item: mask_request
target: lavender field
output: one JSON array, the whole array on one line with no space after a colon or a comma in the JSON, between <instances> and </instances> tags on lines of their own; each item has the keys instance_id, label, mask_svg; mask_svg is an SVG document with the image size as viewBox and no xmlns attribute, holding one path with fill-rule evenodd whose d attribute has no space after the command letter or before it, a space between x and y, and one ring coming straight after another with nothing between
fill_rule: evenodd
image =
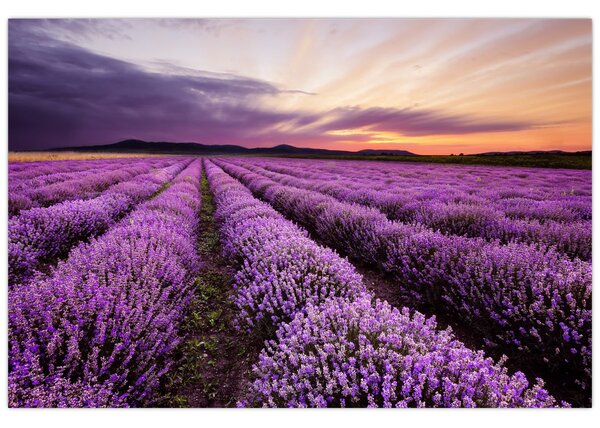
<instances>
[{"instance_id":1,"label":"lavender field","mask_svg":"<svg viewBox=\"0 0 600 428\"><path fill-rule=\"evenodd\" d=\"M592 171L365 161L232 157L162 157L9 163L8 285L9 407L587 407L591 406Z\"/></svg>"}]
</instances>

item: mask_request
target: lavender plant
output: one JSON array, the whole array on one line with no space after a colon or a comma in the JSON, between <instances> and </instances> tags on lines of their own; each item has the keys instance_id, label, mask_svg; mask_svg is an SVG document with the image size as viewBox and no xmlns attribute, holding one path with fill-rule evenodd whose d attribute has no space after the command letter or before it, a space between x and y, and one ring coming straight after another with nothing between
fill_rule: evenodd
<instances>
[{"instance_id":1,"label":"lavender plant","mask_svg":"<svg viewBox=\"0 0 600 428\"><path fill-rule=\"evenodd\" d=\"M444 181L423 187L424 177L416 177L400 190L397 178L383 185L367 171L360 167L347 172L328 173L327 171L312 174L306 179L307 172L315 169L315 165L304 167L301 171L298 167L281 166L272 162L257 160L240 162L233 159L234 163L284 185L321 192L344 202L352 202L375 208L393 220L419 224L446 234L483 238L490 241L498 240L503 243L520 242L554 247L558 251L570 256L587 260L591 260L591 200L588 196L537 195L553 199L541 200L518 197L496 187L500 177L494 175L490 183L493 190L476 192L471 182L466 190L456 188L465 185L459 181ZM586 171L568 172L581 182ZM443 177L445 172L443 167L435 173ZM501 193L512 198L501 198ZM541 179L549 180L545 174ZM394 170L388 167L383 170Z\"/></svg>"},{"instance_id":2,"label":"lavender plant","mask_svg":"<svg viewBox=\"0 0 600 428\"><path fill-rule=\"evenodd\" d=\"M279 184L247 169L228 163L218 162L226 171L242 181L253 193L269 202L280 212L310 229L324 242L357 260L378 266L386 273L397 279L402 290L415 293L424 301L447 313L453 313L472 327L492 346L500 344L513 355L548 368L557 373L566 373L582 390L589 390L591 379L591 264L577 259L571 260L550 249L521 244L501 245L478 238L445 235L428 230L422 226L406 225L389 221L384 215L371 208L341 202L324 194Z\"/></svg>"},{"instance_id":3,"label":"lavender plant","mask_svg":"<svg viewBox=\"0 0 600 428\"><path fill-rule=\"evenodd\" d=\"M352 406L433 406L542 407L558 405L545 390L540 380L531 388L522 372L510 376L502 365L484 357L483 353L470 351L447 330L438 330L434 320L404 308L401 312L373 298L365 290L361 277L347 261L309 240L305 232L259 201L245 188L211 162L205 162L205 169L217 203L217 214L226 251L238 264L236 304L246 328L257 328L257 322L268 317L278 327L275 338L267 343L253 369L253 375L239 406L302 407ZM245 213L231 217L230 212Z\"/></svg>"},{"instance_id":4,"label":"lavender plant","mask_svg":"<svg viewBox=\"0 0 600 428\"><path fill-rule=\"evenodd\" d=\"M287 407L552 407L558 404L545 390L541 380L531 387L523 374L519 372L511 376L501 362L497 364L480 352L471 351L455 339L449 330L439 330L433 317L428 319L418 313L411 314L407 307L400 311L379 300L373 301L370 296L363 296L353 301L341 298L328 299L319 306L308 305L305 312L298 313L291 323L283 325L277 333L277 339L268 343L253 370L254 378L240 406Z\"/></svg>"},{"instance_id":5,"label":"lavender plant","mask_svg":"<svg viewBox=\"0 0 600 428\"><path fill-rule=\"evenodd\" d=\"M9 286L29 280L41 263L53 260L66 254L70 248L82 240L99 234L105 231L136 204L149 197L182 170L188 162L184 161L154 172L136 176L132 179L113 185L100 196L94 199L63 202L46 208L35 208L25 211L9 220L8 244L9 270Z\"/></svg>"},{"instance_id":6,"label":"lavender plant","mask_svg":"<svg viewBox=\"0 0 600 428\"><path fill-rule=\"evenodd\" d=\"M105 406L137 406L152 403L160 380L173 364L173 351L180 340L178 331L199 265L195 250L198 222L200 161L195 161L179 174L168 189L153 200L141 205L104 235L74 249L67 260L59 263L52 275L13 289L9 294L9 403L10 407Z\"/></svg>"}]
</instances>

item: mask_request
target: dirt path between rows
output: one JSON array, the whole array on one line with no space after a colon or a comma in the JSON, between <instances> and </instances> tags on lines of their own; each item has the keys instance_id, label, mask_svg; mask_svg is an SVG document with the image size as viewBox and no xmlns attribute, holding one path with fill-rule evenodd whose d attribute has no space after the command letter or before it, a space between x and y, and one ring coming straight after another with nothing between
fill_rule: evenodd
<instances>
[{"instance_id":1,"label":"dirt path between rows","mask_svg":"<svg viewBox=\"0 0 600 428\"><path fill-rule=\"evenodd\" d=\"M262 343L244 332L239 332L232 326L236 310L230 298L234 291L232 286L235 270L222 255L217 226L214 221L214 200L203 171L201 187L202 197L199 234L197 248L202 265L196 284L195 295L190 305L188 314L182 329L182 334L185 338L178 351L179 362L172 372L168 374L163 398L158 405L162 407L235 407L252 364L257 360Z\"/></svg>"}]
</instances>

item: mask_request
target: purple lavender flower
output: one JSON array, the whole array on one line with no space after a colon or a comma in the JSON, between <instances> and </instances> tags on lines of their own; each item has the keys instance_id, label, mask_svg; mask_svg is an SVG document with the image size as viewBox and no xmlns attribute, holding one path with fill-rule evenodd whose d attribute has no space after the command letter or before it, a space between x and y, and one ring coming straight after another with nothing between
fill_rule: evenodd
<instances>
[{"instance_id":1,"label":"purple lavender flower","mask_svg":"<svg viewBox=\"0 0 600 428\"><path fill-rule=\"evenodd\" d=\"M268 202L281 213L305 227L329 245L357 261L377 267L397 280L402 292L409 292L441 311L455 313L492 345L500 343L514 356L568 375L583 390L589 390L591 379L591 263L561 254L554 248L536 244L511 243L504 245L496 241L443 234L429 229L420 224L407 224L391 221L378 210L353 203L342 202L325 194L281 184L230 161L217 163L228 173L242 182L257 196ZM565 341L557 327L561 321L578 337L577 342ZM441 198L440 192L433 192L432 198Z\"/></svg>"},{"instance_id":2,"label":"purple lavender flower","mask_svg":"<svg viewBox=\"0 0 600 428\"><path fill-rule=\"evenodd\" d=\"M11 406L45 407L66 406L102 407L107 406L135 406L152 403L162 376L169 371L173 363L173 351L180 340L178 332L199 266L195 250L200 202L199 187L201 163L196 160L175 178L168 189L152 200L141 205L102 236L75 248L66 260L59 263L51 275L12 289L9 294L9 402Z\"/></svg>"},{"instance_id":3,"label":"purple lavender flower","mask_svg":"<svg viewBox=\"0 0 600 428\"><path fill-rule=\"evenodd\" d=\"M522 372L509 377L505 368L484 357L483 353L470 351L454 338L449 330L438 331L434 320L417 313L413 315L405 307L401 312L373 299L365 290L362 279L344 259L310 241L304 231L252 196L248 190L212 163L205 162L206 173L217 203L216 217L220 222L225 252L240 266L236 277L237 291L234 300L240 309L241 322L249 329L259 329L264 320L279 326L274 340L268 342L253 369L253 375L240 406L302 407L349 406L434 406L543 407L557 405L544 389L540 380L531 388ZM260 191L274 198L282 195L261 181ZM319 204L313 209L324 209Z\"/></svg>"}]
</instances>

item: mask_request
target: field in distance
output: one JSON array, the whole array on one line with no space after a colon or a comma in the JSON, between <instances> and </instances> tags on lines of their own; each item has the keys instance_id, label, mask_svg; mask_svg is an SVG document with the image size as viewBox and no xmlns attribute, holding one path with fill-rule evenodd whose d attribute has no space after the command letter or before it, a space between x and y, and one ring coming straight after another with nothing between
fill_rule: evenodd
<instances>
[{"instance_id":1,"label":"field in distance","mask_svg":"<svg viewBox=\"0 0 600 428\"><path fill-rule=\"evenodd\" d=\"M346 156L334 155L282 155L279 157L294 158L325 159L350 160L390 161L403 162L413 162L430 163L476 165L507 166L576 169L592 169L592 158L591 153L565 153L561 154L547 153L541 154L508 154L488 155L484 154L478 155L428 155L410 156L388 155L350 155Z\"/></svg>"},{"instance_id":2,"label":"field in distance","mask_svg":"<svg viewBox=\"0 0 600 428\"><path fill-rule=\"evenodd\" d=\"M577 169L592 170L592 154L582 153L557 154L549 153L541 154L510 154L488 155L426 155L412 156L390 155L321 155L299 154L285 154L271 155L275 157L289 158L353 160L384 161L429 163L473 165L508 166ZM51 151L16 152L10 151L8 157L9 162L26 162L64 160L81 160L156 157L168 155L159 153L103 152L67 151L61 152ZM255 155L246 155L250 158ZM232 156L226 154L222 156Z\"/></svg>"},{"instance_id":3,"label":"field in distance","mask_svg":"<svg viewBox=\"0 0 600 428\"><path fill-rule=\"evenodd\" d=\"M63 152L39 151L21 152L9 151L8 156L8 162L25 162L48 161L77 160L111 159L124 158L138 158L159 157L163 157L166 155L160 154L128 153L110 152L103 153L101 152L71 152L67 151Z\"/></svg>"}]
</instances>

